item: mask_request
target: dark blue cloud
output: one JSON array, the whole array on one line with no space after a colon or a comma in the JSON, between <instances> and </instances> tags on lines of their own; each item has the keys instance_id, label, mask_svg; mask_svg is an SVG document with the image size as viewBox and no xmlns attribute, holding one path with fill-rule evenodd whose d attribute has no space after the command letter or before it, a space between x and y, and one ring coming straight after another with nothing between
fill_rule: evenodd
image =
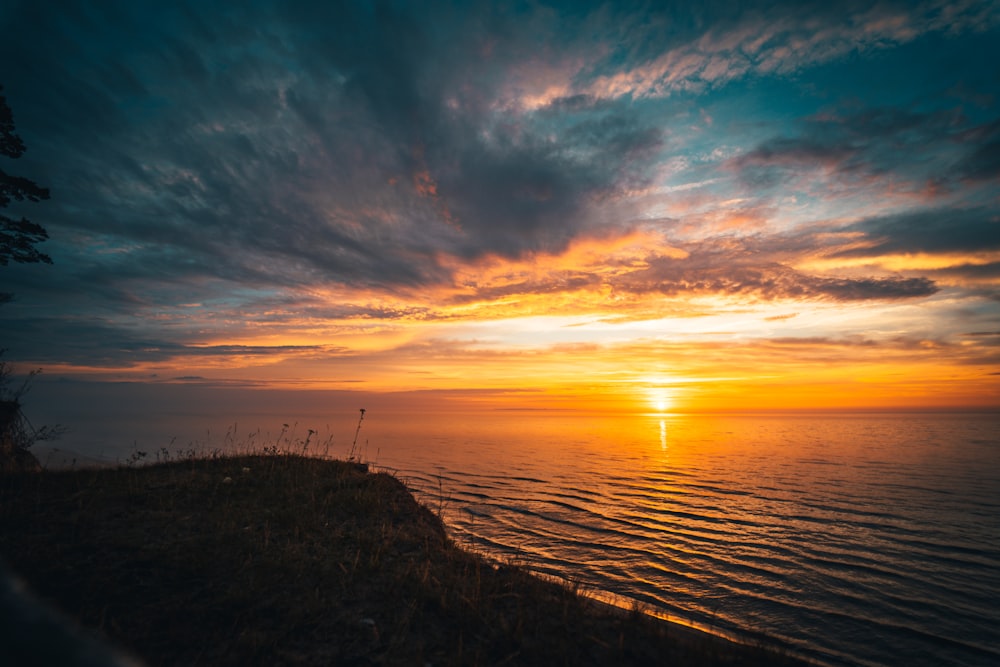
<instances>
[{"instance_id":1,"label":"dark blue cloud","mask_svg":"<svg viewBox=\"0 0 1000 667\"><path fill-rule=\"evenodd\" d=\"M446 7L433 15L405 4L258 5L228 12L201 5L151 11L129 5L69 3L61 16L22 3L10 18L12 24L31 26L1 47L4 60L25 66L12 82L33 148L31 167L59 193L47 215L50 226L92 234L97 242L127 246L132 261L145 268L172 260L175 272L229 278L249 283L334 281L362 285L416 285L448 279L434 258L444 251L471 258L490 252L516 257L525 251L558 250L587 227L586 205L639 179L660 138L625 106L594 112L554 134L550 125L543 134L528 115L482 104L496 95L489 72L507 65L479 52L481 42L519 34L514 15L471 15ZM447 106L457 95L462 98L459 110Z\"/></svg>"},{"instance_id":2,"label":"dark blue cloud","mask_svg":"<svg viewBox=\"0 0 1000 667\"><path fill-rule=\"evenodd\" d=\"M982 124L966 115L959 107L922 111L905 108L882 107L857 110L831 110L817 116L798 121L793 134L768 138L750 150L732 159L729 164L748 185L771 187L786 184L811 172L831 172L844 180L880 179L918 191L932 186L947 196L963 181L976 185L993 185L1000 174L1000 158L997 154L998 135L996 118Z\"/></svg>"},{"instance_id":3,"label":"dark blue cloud","mask_svg":"<svg viewBox=\"0 0 1000 667\"><path fill-rule=\"evenodd\" d=\"M965 253L1000 250L1000 212L986 209L937 209L869 219L847 226L846 230L863 232L872 243L867 247L840 251L836 256L849 257L874 257L885 254L950 252Z\"/></svg>"},{"instance_id":4,"label":"dark blue cloud","mask_svg":"<svg viewBox=\"0 0 1000 667\"><path fill-rule=\"evenodd\" d=\"M344 352L343 348L327 345L193 345L182 342L192 333L152 326L141 329L123 326L117 322L91 317L82 318L49 317L19 318L16 327L8 330L4 343L21 355L39 363L119 368L148 363L166 363L181 358L192 360L209 357L216 358L272 357L276 355L331 355Z\"/></svg>"}]
</instances>

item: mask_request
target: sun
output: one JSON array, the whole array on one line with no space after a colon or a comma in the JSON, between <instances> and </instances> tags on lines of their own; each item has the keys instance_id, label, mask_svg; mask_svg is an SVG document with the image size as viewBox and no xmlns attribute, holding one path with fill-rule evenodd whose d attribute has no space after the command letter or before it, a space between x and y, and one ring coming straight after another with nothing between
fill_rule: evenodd
<instances>
[{"instance_id":1,"label":"sun","mask_svg":"<svg viewBox=\"0 0 1000 667\"><path fill-rule=\"evenodd\" d=\"M667 389L661 388L653 388L648 391L648 399L649 403L657 413L664 413L670 411L674 406L674 402L672 394Z\"/></svg>"}]
</instances>

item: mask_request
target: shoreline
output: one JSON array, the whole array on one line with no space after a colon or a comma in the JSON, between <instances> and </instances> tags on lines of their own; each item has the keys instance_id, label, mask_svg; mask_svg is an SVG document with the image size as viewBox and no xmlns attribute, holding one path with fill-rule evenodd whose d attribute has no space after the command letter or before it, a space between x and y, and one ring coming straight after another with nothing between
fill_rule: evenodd
<instances>
[{"instance_id":1,"label":"shoreline","mask_svg":"<svg viewBox=\"0 0 1000 667\"><path fill-rule=\"evenodd\" d=\"M567 579L546 573L538 572L526 565L519 565L534 577L568 588L572 588L576 594L617 614L630 614L636 611L648 617L671 626L672 630L690 633L690 638L706 638L716 639L736 644L746 644L762 640L771 642L785 651L792 651L778 640L764 634L750 631L732 632L686 619L684 617L660 611L655 607L603 589L579 586L574 588L573 582ZM484 551L459 544L459 548L500 566L504 565L504 561ZM823 663L808 661L817 667ZM802 660L808 660L805 656L795 655Z\"/></svg>"},{"instance_id":2,"label":"shoreline","mask_svg":"<svg viewBox=\"0 0 1000 667\"><path fill-rule=\"evenodd\" d=\"M763 633L749 631L733 632L691 621L680 616L658 611L656 607L646 604L638 604L630 598L597 588L578 587L574 589L576 594L614 614L629 615L636 611L657 622L668 625L672 634L681 633L689 641L720 641L742 646L759 644L787 655L812 667L824 667L826 663L801 655L779 640ZM573 585L568 580L534 571L528 567L524 568L534 577L568 587ZM489 560L494 560L487 554L474 552Z\"/></svg>"},{"instance_id":3,"label":"shoreline","mask_svg":"<svg viewBox=\"0 0 1000 667\"><path fill-rule=\"evenodd\" d=\"M636 608L614 605L608 596L574 589L465 549L448 537L443 524L399 479L355 463L272 454L194 459L140 466L26 473L0 478L0 532L7 537L0 555L42 600L149 664L239 664L248 659L277 664L326 664L340 662L395 664L494 664L510 658L513 664L647 664L651 660L703 665L808 664L765 639L751 645Z\"/></svg>"}]
</instances>

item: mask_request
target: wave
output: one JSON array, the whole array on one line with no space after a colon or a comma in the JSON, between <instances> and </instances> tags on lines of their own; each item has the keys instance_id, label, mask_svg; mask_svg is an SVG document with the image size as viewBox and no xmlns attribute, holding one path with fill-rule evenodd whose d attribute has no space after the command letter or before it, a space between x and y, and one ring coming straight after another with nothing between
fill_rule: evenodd
<instances>
[{"instance_id":1,"label":"wave","mask_svg":"<svg viewBox=\"0 0 1000 667\"><path fill-rule=\"evenodd\" d=\"M732 632L750 628L776 637L822 664L1000 665L1000 528L995 521L1000 481L1000 447L967 455L960 435L929 430L927 455L914 453L921 443L898 422L878 424L867 436L864 419L850 423L850 438L869 438L861 456L854 440L836 441L837 422L832 419L814 432L835 434L797 439L794 430L768 431L776 422L757 424L756 437L781 444L766 457L752 439L729 435L711 457L684 457L683 446L674 460L630 459L617 449L612 457L593 450L582 456L520 461L516 466L478 464L471 470L451 462L406 472L408 484L432 507L444 503L446 522L457 541L490 554L517 559L537 571L645 603L665 614ZM959 452L942 463L941 456L947 446ZM963 422L954 419L939 428L961 429ZM889 450L909 458L900 461L886 455Z\"/></svg>"}]
</instances>

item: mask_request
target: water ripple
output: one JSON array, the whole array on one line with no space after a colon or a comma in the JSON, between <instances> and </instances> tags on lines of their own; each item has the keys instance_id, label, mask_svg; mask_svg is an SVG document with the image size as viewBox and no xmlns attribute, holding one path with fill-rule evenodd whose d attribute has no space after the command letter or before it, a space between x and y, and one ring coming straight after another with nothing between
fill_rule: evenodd
<instances>
[{"instance_id":1,"label":"water ripple","mask_svg":"<svg viewBox=\"0 0 1000 667\"><path fill-rule=\"evenodd\" d=\"M473 548L526 563L535 570L652 605L662 612L729 633L751 628L775 636L822 664L1000 665L1000 521L1000 441L962 436L963 430L980 428L960 420L924 419L916 436L910 420L882 418L822 421L745 420L725 434L659 443L659 434L677 431L683 423L655 429L659 448L631 459L620 447L609 456L595 449L547 462L537 449L513 466L461 465L451 459L406 471L407 481L427 505L441 507L456 540Z\"/></svg>"}]
</instances>

